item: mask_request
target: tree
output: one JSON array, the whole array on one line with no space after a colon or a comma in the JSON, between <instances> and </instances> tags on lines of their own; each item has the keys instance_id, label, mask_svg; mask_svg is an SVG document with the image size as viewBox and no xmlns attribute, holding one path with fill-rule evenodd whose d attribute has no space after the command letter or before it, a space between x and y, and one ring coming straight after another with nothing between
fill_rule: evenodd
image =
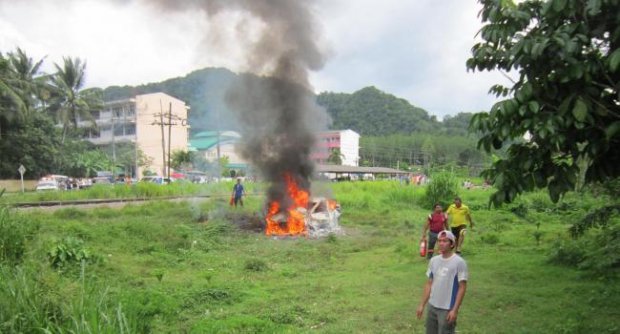
<instances>
[{"instance_id":1,"label":"tree","mask_svg":"<svg viewBox=\"0 0 620 334\"><path fill-rule=\"evenodd\" d=\"M171 167L176 170L183 169L189 169L193 167L192 163L193 159L193 152L181 150L175 150L172 152L171 163Z\"/></svg>"},{"instance_id":2,"label":"tree","mask_svg":"<svg viewBox=\"0 0 620 334\"><path fill-rule=\"evenodd\" d=\"M339 148L333 148L332 150L331 148L329 155L327 159L327 161L329 164L340 165L342 164L342 161L343 157L344 157Z\"/></svg>"},{"instance_id":3,"label":"tree","mask_svg":"<svg viewBox=\"0 0 620 334\"><path fill-rule=\"evenodd\" d=\"M26 103L22 93L18 88L19 84L19 80L16 74L11 68L9 60L0 53L0 139L2 138L2 134L15 120L22 119L26 109Z\"/></svg>"},{"instance_id":4,"label":"tree","mask_svg":"<svg viewBox=\"0 0 620 334\"><path fill-rule=\"evenodd\" d=\"M470 128L482 134L477 146L489 152L508 146L506 156L494 162L490 169L484 171L483 176L492 181L498 190L490 199L495 204L512 201L519 193L547 187L551 200L558 201L561 195L574 189L581 169L585 169L585 183L608 180L620 176L620 111L619 103L620 67L620 0L577 0L521 1L516 4L510 0L479 0L483 6L480 16L484 25L479 34L483 41L473 46L471 58L466 61L468 69L480 71L500 70L507 76L514 70L517 75L510 88L498 84L491 87L490 92L505 99L495 104L489 113L478 113L471 119Z\"/></svg>"},{"instance_id":5,"label":"tree","mask_svg":"<svg viewBox=\"0 0 620 334\"><path fill-rule=\"evenodd\" d=\"M59 159L63 157L58 150L60 143L60 135L51 120L47 115L40 113L34 113L23 120L12 125L4 135L5 136L0 142L0 178L15 178L19 176L17 172L18 167L22 164L27 168L26 178L34 178L47 173L54 173L58 172Z\"/></svg>"},{"instance_id":6,"label":"tree","mask_svg":"<svg viewBox=\"0 0 620 334\"><path fill-rule=\"evenodd\" d=\"M86 63L77 58L73 59L69 57L64 57L62 67L54 63L57 73L51 77L51 83L54 88L49 109L56 117L56 121L63 125L63 144L69 128L77 128L78 121L81 119L88 120L93 120L91 112L102 108L103 104L102 95L102 90L97 88L83 89Z\"/></svg>"},{"instance_id":7,"label":"tree","mask_svg":"<svg viewBox=\"0 0 620 334\"><path fill-rule=\"evenodd\" d=\"M24 101L25 112L28 114L34 112L34 108L40 105L40 96L45 95L49 88L47 82L49 77L45 75L41 75L40 70L44 59L34 62L22 49L17 48L15 52L9 52L8 59L10 69L15 77L15 87L20 93Z\"/></svg>"}]
</instances>

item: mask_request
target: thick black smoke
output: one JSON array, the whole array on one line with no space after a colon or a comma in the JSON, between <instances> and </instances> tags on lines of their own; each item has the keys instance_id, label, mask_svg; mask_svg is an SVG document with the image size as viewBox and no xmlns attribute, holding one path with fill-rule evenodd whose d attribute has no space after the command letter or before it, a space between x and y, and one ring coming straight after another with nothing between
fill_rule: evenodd
<instances>
[{"instance_id":1,"label":"thick black smoke","mask_svg":"<svg viewBox=\"0 0 620 334\"><path fill-rule=\"evenodd\" d=\"M202 10L208 19L225 12L233 12L247 15L263 24L259 38L249 39L242 38L227 43L243 43L245 61L249 70L263 76L244 75L241 84L232 87L227 95L227 102L237 115L242 133L241 155L259 169L263 177L270 182L269 200L286 201L284 175L289 173L301 188L309 190L313 167L310 154L315 141L314 131L325 126L328 118L324 110L316 105L308 79L308 71L321 69L325 60L318 43L318 35L312 12L312 1L282 0L169 0L147 1L168 10ZM212 47L210 52L217 52L217 48ZM240 32L245 27L237 27Z\"/></svg>"}]
</instances>

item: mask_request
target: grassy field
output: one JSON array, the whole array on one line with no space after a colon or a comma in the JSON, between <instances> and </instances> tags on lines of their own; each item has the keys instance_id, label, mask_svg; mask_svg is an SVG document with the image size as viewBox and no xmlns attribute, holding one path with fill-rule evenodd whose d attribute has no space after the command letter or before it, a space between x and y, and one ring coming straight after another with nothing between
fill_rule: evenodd
<instances>
[{"instance_id":1,"label":"grassy field","mask_svg":"<svg viewBox=\"0 0 620 334\"><path fill-rule=\"evenodd\" d=\"M427 261L419 256L417 247L425 217L431 209L419 207L424 188L401 185L397 182L376 182L340 183L332 185L333 194L343 207L341 222L346 234L317 240L302 238L273 239L255 231L263 203L256 185L244 209L231 210L223 196L200 202L129 204L119 210L105 207L88 210L69 208L53 212L35 211L11 215L11 220L27 237L18 264L0 266L0 332L199 333L424 333L423 322L414 318L422 291ZM551 204L544 194L532 194L501 210L487 210L488 190L463 190L460 197L472 208L477 229L468 234L463 254L470 268L470 281L457 326L459 333L614 333L620 332L620 289L616 281L590 275L576 269L550 264L549 257L558 239L567 238L567 227L602 200L572 194L559 204ZM518 210L527 210L527 215L515 215Z\"/></svg>"}]
</instances>

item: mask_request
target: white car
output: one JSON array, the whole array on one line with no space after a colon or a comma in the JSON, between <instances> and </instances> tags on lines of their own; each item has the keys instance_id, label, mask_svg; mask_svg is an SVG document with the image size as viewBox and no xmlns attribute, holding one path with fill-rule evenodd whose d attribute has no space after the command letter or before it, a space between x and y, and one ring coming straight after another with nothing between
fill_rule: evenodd
<instances>
[{"instance_id":1,"label":"white car","mask_svg":"<svg viewBox=\"0 0 620 334\"><path fill-rule=\"evenodd\" d=\"M59 184L56 180L52 179L47 179L49 180L40 180L37 185L36 187L36 191L59 190L60 190L60 188Z\"/></svg>"}]
</instances>

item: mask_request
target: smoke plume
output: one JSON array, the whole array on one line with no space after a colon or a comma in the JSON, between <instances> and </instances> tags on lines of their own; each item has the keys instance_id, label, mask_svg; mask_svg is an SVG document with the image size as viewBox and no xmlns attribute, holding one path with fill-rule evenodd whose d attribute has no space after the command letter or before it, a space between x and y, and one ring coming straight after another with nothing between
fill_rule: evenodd
<instances>
[{"instance_id":1,"label":"smoke plume","mask_svg":"<svg viewBox=\"0 0 620 334\"><path fill-rule=\"evenodd\" d=\"M144 1L149 4L155 4L166 11L177 10L198 10L203 12L207 20L223 22L215 19L220 15L237 15L236 38L232 41L224 41L217 38L217 31L227 27L215 27L210 31L211 37L207 39L210 52L217 52L219 43L237 43L243 50L242 56L248 71L258 75L242 75L241 84L231 87L227 95L227 103L236 114L242 132L241 155L259 169L262 175L271 184L268 194L269 199L286 203L286 188L284 174L289 173L302 189L309 190L313 167L310 154L315 141L314 131L324 127L328 119L324 110L316 105L308 77L309 70L319 70L324 65L325 57L317 42L319 37L312 13L311 1L272 0L170 0Z\"/></svg>"}]
</instances>

